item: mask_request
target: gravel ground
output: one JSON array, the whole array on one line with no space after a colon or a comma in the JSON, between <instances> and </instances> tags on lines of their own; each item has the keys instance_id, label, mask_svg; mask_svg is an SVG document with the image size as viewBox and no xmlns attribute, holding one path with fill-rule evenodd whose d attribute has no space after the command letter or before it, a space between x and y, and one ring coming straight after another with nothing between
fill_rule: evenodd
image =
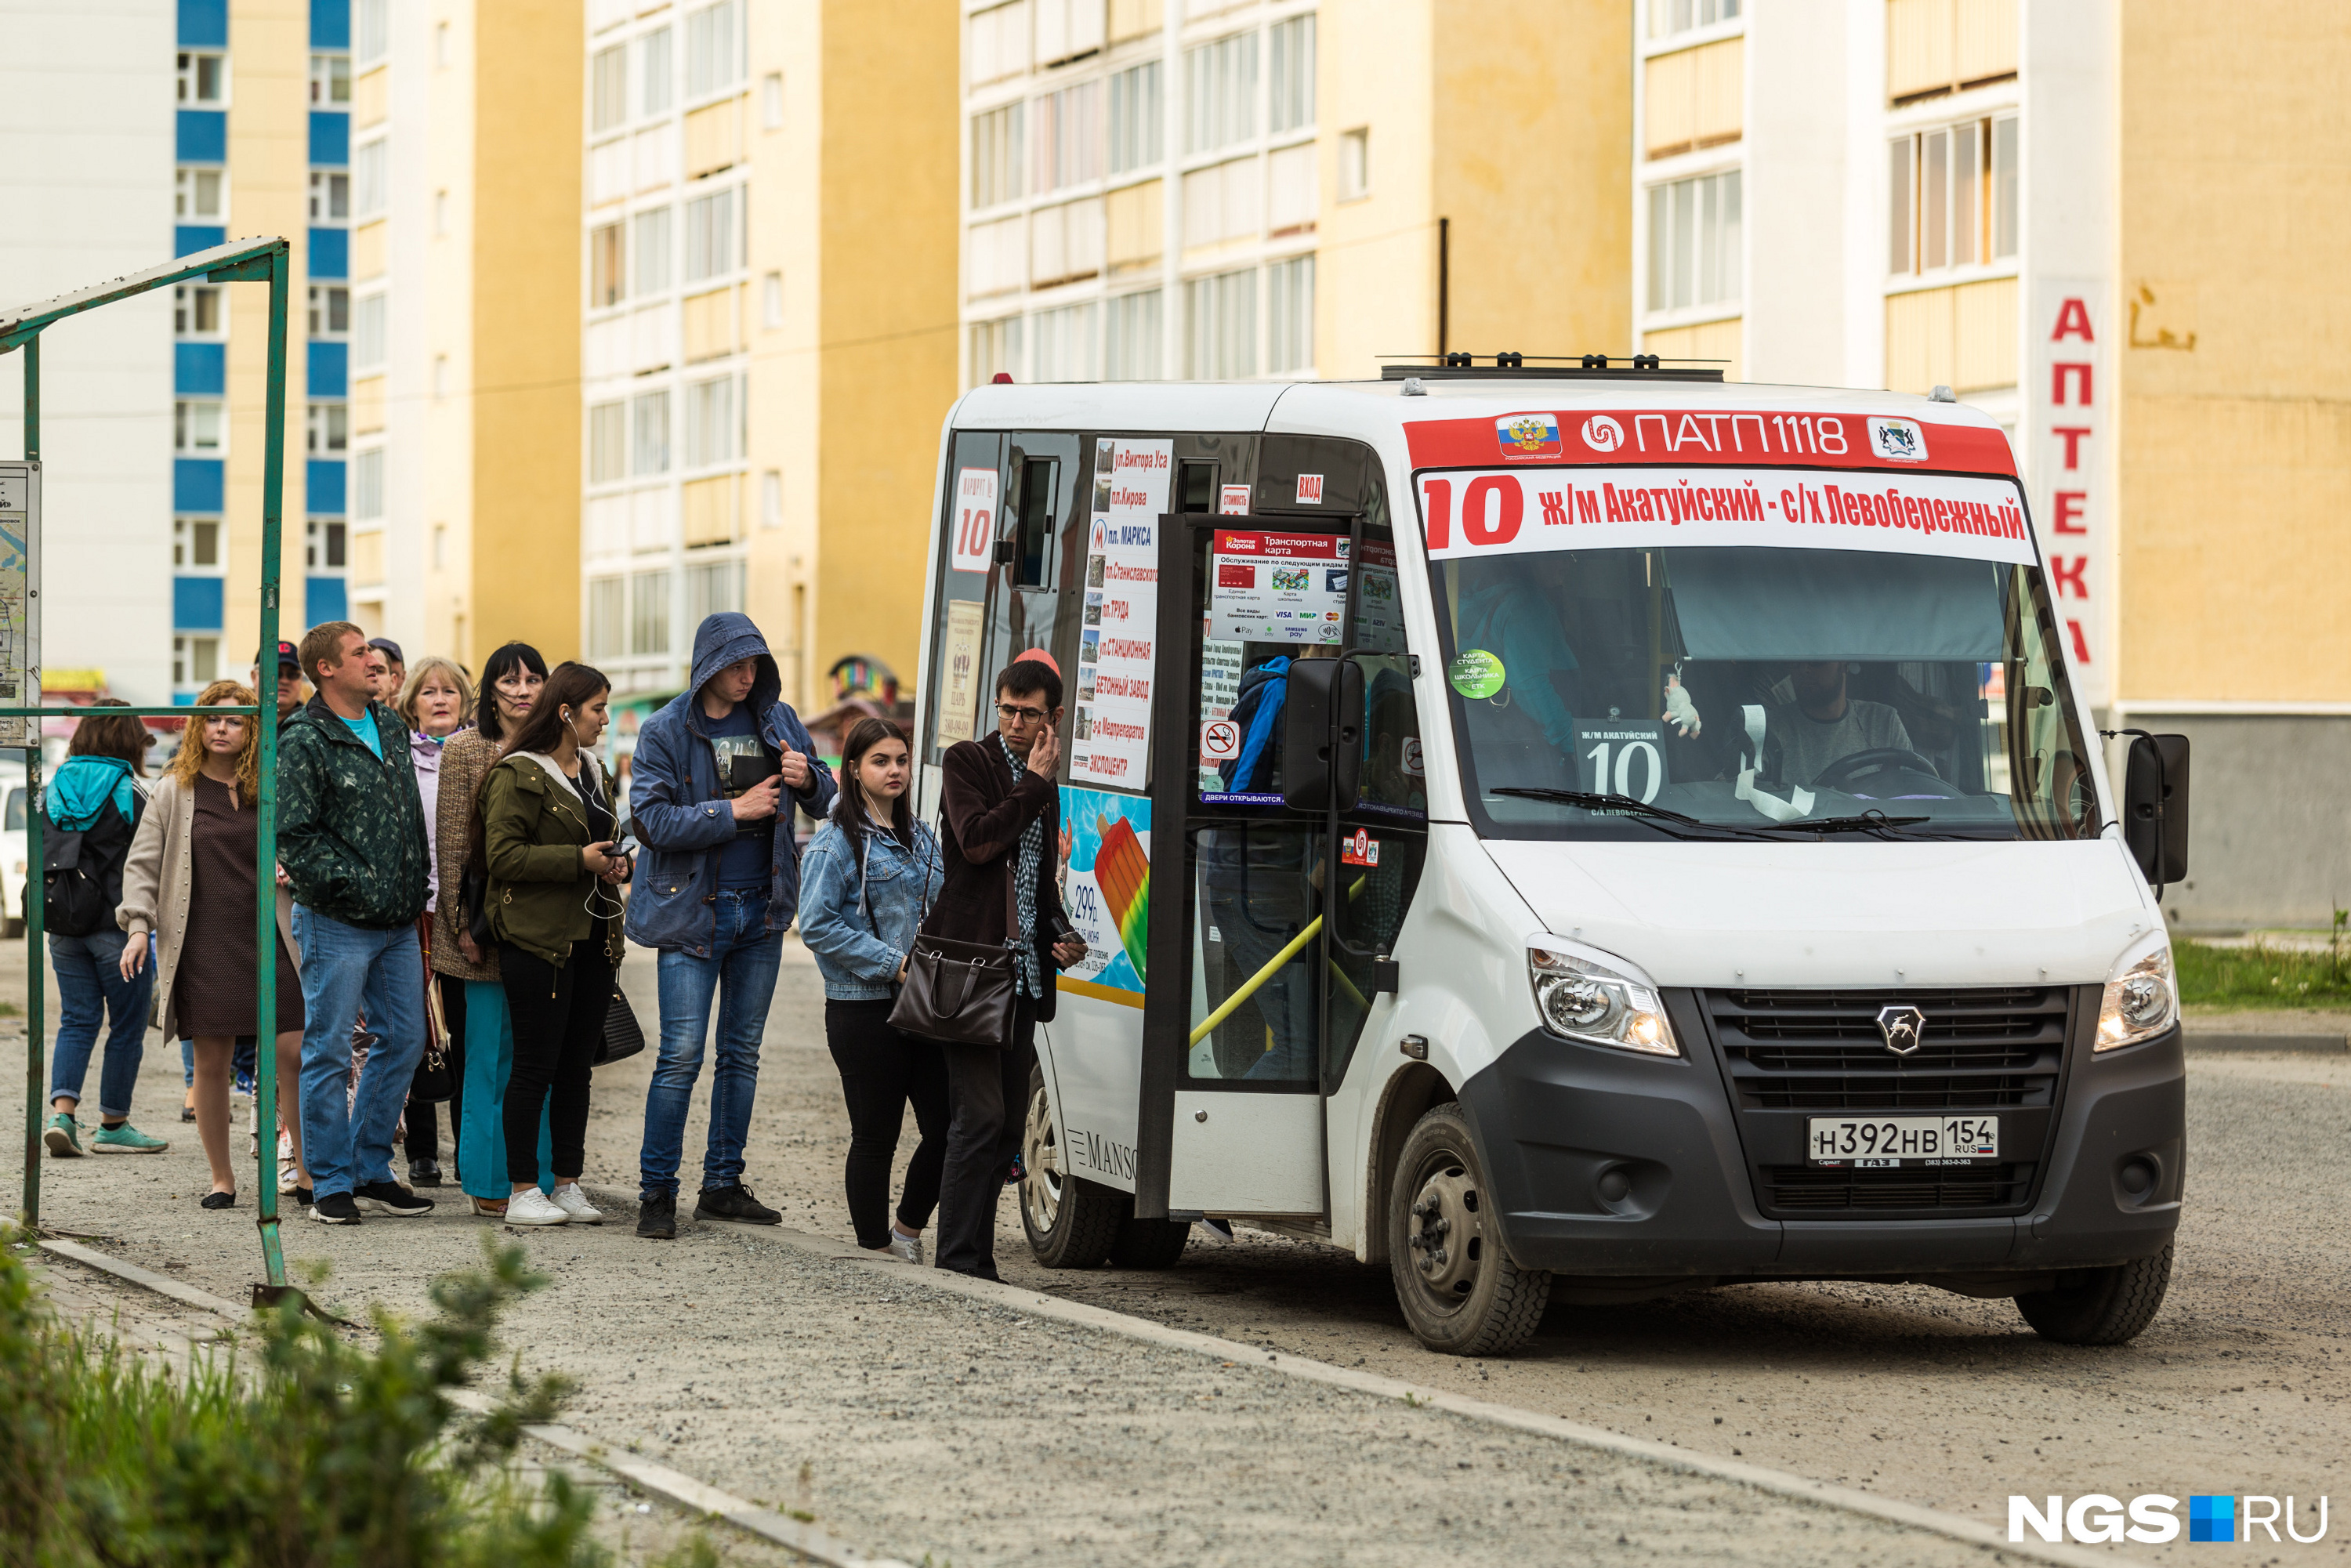
<instances>
[{"instance_id":1,"label":"gravel ground","mask_svg":"<svg viewBox=\"0 0 2351 1568\"><path fill-rule=\"evenodd\" d=\"M736 1227L690 1226L673 1247L637 1242L622 1223L525 1239L557 1284L514 1327L527 1363L564 1365L584 1381L573 1421L747 1498L813 1511L827 1527L914 1560L1070 1562L1113 1548L1142 1562L1422 1562L1441 1552L1558 1553L1562 1532L1628 1558L1930 1562L1965 1548L1461 1419L1046 1321L795 1252ZM1145 1318L1884 1493L2004 1527L2008 1493L2293 1493L2303 1500L2340 1490L2351 1420L2351 1267L2333 1210L2351 1172L2351 1062L2253 1055L2191 1060L2191 1205L2166 1312L2135 1346L2094 1352L2044 1344L2010 1307L1912 1287L1737 1286L1630 1308L1554 1308L1530 1351L1504 1362L1430 1357L1403 1330L1384 1276L1325 1246L1251 1233L1230 1244L1197 1239L1174 1271L1052 1273L1032 1266L1006 1203L999 1258L1011 1282ZM175 1144L155 1158L47 1162L45 1215L58 1225L112 1233L123 1253L234 1298L257 1272L249 1205L219 1216L194 1209L204 1170L191 1128L176 1124L177 1054L152 1040L136 1120ZM748 1179L796 1228L846 1239L839 1170L847 1138L812 965L793 946L771 1014ZM469 1260L486 1226L448 1212L343 1229L288 1223L288 1256L331 1262L327 1300L417 1309L429 1273ZM599 1074L587 1178L591 1187L630 1192L650 1054ZM649 1021L653 963L637 951L622 974ZM2292 1561L2343 1561L2342 1527ZM20 1040L8 1040L0 1070L21 1082ZM704 1132L699 1108L688 1130L689 1174Z\"/></svg>"}]
</instances>

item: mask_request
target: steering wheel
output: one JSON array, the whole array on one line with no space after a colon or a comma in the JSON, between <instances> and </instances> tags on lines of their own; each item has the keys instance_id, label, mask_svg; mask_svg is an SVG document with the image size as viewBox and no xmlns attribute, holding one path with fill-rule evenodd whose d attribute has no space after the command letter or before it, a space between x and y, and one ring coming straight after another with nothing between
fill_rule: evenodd
<instances>
[{"instance_id":1,"label":"steering wheel","mask_svg":"<svg viewBox=\"0 0 2351 1568\"><path fill-rule=\"evenodd\" d=\"M1847 793L1846 784L1862 775L1894 768L1920 774L1944 783L1930 759L1916 751L1900 747L1877 747L1849 754L1835 759L1812 782L1814 789L1835 789Z\"/></svg>"}]
</instances>

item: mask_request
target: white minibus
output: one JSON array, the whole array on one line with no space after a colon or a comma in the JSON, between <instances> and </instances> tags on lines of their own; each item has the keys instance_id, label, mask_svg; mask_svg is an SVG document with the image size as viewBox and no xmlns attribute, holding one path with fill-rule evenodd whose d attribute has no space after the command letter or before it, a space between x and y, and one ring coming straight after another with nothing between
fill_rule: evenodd
<instances>
[{"instance_id":1,"label":"white minibus","mask_svg":"<svg viewBox=\"0 0 2351 1568\"><path fill-rule=\"evenodd\" d=\"M2068 634L2003 432L1966 406L1883 392L1742 384L1646 360L1541 368L1456 356L1360 382L981 385L957 402L943 430L917 707L924 810L936 813L942 750L995 729L997 673L1041 648L1064 677L1061 889L1090 956L1061 976L1027 1109L1019 1209L1033 1253L1049 1267L1169 1267L1203 1218L1325 1239L1391 1271L1404 1318L1431 1350L1492 1354L1523 1343L1551 1301L1609 1303L1745 1281L1908 1281L2015 1302L2032 1329L2064 1343L2119 1343L2145 1328L2164 1295L2184 1182L2184 1061L2160 886L2185 873L2189 757L2180 737L2131 734L2118 789L2068 670Z\"/></svg>"}]
</instances>

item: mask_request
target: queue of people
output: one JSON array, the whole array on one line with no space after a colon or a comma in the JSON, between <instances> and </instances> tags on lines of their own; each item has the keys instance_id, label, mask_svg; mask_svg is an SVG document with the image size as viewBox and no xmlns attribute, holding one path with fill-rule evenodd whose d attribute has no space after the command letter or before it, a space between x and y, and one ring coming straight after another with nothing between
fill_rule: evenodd
<instances>
[{"instance_id":1,"label":"queue of people","mask_svg":"<svg viewBox=\"0 0 2351 1568\"><path fill-rule=\"evenodd\" d=\"M838 779L782 695L778 664L748 616L722 612L697 629L690 686L642 726L624 796L599 755L612 695L606 676L512 642L488 656L478 686L455 660L420 659L349 622L327 622L256 661L253 685L214 682L198 706L256 706L264 674L277 674L277 877L266 891L256 876L261 723L245 715L195 717L162 779L145 782L146 728L131 717L82 720L47 800L50 843L74 835L68 866L49 856L45 904L61 1007L46 1143L57 1158L83 1153L78 1110L89 1060L106 1030L94 1151L161 1152L128 1118L151 1009L186 1053L189 1107L211 1171L207 1210L237 1204L229 1122L256 1042L263 896L272 904L281 1186L319 1223L428 1216L443 1179L437 1100L448 1103L450 1171L471 1212L518 1228L603 1221L581 1186L595 1066L625 1002L616 988L627 938L655 952L659 1044L643 1109L636 1235L674 1239L686 1123L705 1056L711 1059L707 1134L693 1217L776 1225L745 1177L760 1050L787 931L797 918L826 988L825 1027L852 1130L843 1184L859 1246L923 1262L925 1228L938 1218L937 1266L993 1278L996 1199L1014 1174L1038 1021L1053 1017L1054 973L1086 956L1061 908L1056 867L1061 674L1041 650L1022 655L998 678L998 733L946 750L940 831L915 819L910 737L889 719L866 718L845 736ZM902 1026L901 993L926 936L1001 949L1015 982L1003 1039L944 1041ZM888 1176L909 1107L920 1136L893 1211ZM821 824L803 856L792 822L801 813Z\"/></svg>"}]
</instances>

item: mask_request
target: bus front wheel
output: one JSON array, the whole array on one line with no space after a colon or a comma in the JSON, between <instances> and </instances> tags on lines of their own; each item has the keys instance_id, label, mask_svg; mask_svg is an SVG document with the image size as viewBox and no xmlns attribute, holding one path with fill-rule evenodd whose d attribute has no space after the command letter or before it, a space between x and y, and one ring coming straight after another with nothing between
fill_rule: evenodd
<instances>
[{"instance_id":1,"label":"bus front wheel","mask_svg":"<svg viewBox=\"0 0 2351 1568\"><path fill-rule=\"evenodd\" d=\"M1504 1245L1468 1124L1457 1103L1434 1106L1420 1118L1406 1139L1390 1187L1387 1218L1390 1267L1398 1301L1415 1335L1432 1351L1460 1355L1499 1355L1517 1349L1533 1335L1547 1305L1552 1276L1546 1271L1520 1268Z\"/></svg>"},{"instance_id":2,"label":"bus front wheel","mask_svg":"<svg viewBox=\"0 0 2351 1568\"><path fill-rule=\"evenodd\" d=\"M1023 1228L1033 1254L1042 1266L1052 1269L1094 1268L1102 1263L1119 1237L1121 1221L1131 1212L1131 1201L1122 1193L1068 1174L1057 1136L1041 1068L1031 1070L1021 1145L1023 1171L1018 1194Z\"/></svg>"}]
</instances>

